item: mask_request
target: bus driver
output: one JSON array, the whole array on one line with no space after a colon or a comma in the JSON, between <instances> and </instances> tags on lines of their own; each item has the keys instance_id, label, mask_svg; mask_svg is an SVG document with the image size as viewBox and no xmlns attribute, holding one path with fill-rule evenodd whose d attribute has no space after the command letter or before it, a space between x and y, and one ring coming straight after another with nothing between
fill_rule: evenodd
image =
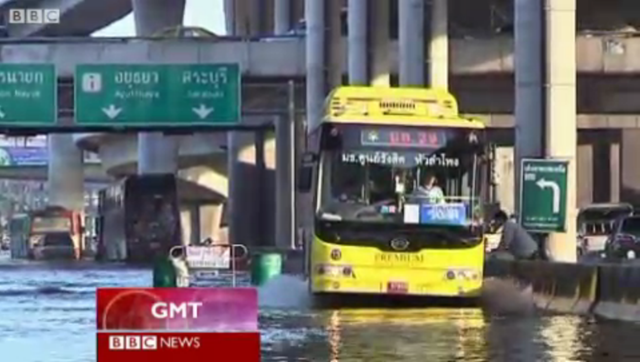
<instances>
[{"instance_id":1,"label":"bus driver","mask_svg":"<svg viewBox=\"0 0 640 362\"><path fill-rule=\"evenodd\" d=\"M414 191L411 196L418 198L422 200L425 200L429 203L446 203L445 198L443 190L437 185L437 178L432 174L427 174L422 185L419 185Z\"/></svg>"}]
</instances>

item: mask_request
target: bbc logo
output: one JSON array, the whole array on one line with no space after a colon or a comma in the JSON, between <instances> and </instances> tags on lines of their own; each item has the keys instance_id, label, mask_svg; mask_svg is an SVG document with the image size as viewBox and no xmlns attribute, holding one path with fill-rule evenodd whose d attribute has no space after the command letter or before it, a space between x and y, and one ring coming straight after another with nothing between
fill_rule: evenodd
<instances>
[{"instance_id":1,"label":"bbc logo","mask_svg":"<svg viewBox=\"0 0 640 362\"><path fill-rule=\"evenodd\" d=\"M9 23L12 24L56 24L60 23L60 9L9 9Z\"/></svg>"},{"instance_id":2,"label":"bbc logo","mask_svg":"<svg viewBox=\"0 0 640 362\"><path fill-rule=\"evenodd\" d=\"M135 336L109 336L109 350L156 350L158 346L157 336L142 336L139 335Z\"/></svg>"}]
</instances>

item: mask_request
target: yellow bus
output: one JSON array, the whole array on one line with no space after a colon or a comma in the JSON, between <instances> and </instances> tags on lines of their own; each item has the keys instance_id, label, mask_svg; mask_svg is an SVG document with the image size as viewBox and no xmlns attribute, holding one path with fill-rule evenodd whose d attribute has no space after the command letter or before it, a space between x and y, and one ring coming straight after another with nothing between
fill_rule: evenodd
<instances>
[{"instance_id":1,"label":"yellow bus","mask_svg":"<svg viewBox=\"0 0 640 362\"><path fill-rule=\"evenodd\" d=\"M446 91L420 88L382 88L346 86L335 89L327 99L324 117L317 127L309 130L307 149L302 158L298 183L299 191L310 194L313 201L313 217L305 243L310 291L317 296L337 294L397 294L410 296L478 297L481 289L484 257L483 208L488 191L488 162L485 157L484 124L480 121L460 116L456 99Z\"/></svg>"}]
</instances>

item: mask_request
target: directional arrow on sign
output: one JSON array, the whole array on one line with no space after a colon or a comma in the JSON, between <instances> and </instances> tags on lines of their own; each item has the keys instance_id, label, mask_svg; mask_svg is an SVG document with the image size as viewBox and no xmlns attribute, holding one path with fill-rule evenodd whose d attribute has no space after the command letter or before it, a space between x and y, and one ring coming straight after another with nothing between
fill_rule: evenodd
<instances>
[{"instance_id":1,"label":"directional arrow on sign","mask_svg":"<svg viewBox=\"0 0 640 362\"><path fill-rule=\"evenodd\" d=\"M0 109L0 118L3 118L1 119L5 118L6 115L2 109Z\"/></svg>"},{"instance_id":2,"label":"directional arrow on sign","mask_svg":"<svg viewBox=\"0 0 640 362\"><path fill-rule=\"evenodd\" d=\"M121 113L122 109L120 108L118 108L112 104L108 106L110 107L104 108L102 108L102 110L110 119L114 119L115 118Z\"/></svg>"},{"instance_id":3,"label":"directional arrow on sign","mask_svg":"<svg viewBox=\"0 0 640 362\"><path fill-rule=\"evenodd\" d=\"M215 109L206 107L204 104L200 104L198 108L192 108L193 111L202 119L206 118L206 117Z\"/></svg>"},{"instance_id":4,"label":"directional arrow on sign","mask_svg":"<svg viewBox=\"0 0 640 362\"><path fill-rule=\"evenodd\" d=\"M557 183L552 181L548 181L542 178L535 183L542 190L547 188L551 188L553 195L552 213L556 214L560 212L560 188Z\"/></svg>"}]
</instances>

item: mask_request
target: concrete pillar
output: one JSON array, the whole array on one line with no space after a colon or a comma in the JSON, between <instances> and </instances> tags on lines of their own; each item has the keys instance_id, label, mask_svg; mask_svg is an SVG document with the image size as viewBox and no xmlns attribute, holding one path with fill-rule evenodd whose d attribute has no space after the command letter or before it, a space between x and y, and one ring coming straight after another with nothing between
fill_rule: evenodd
<instances>
[{"instance_id":1,"label":"concrete pillar","mask_svg":"<svg viewBox=\"0 0 640 362\"><path fill-rule=\"evenodd\" d=\"M193 215L191 207L182 207L180 210L180 216L182 244L184 245L188 245L193 242L193 237L192 239L193 234L192 221Z\"/></svg>"},{"instance_id":2,"label":"concrete pillar","mask_svg":"<svg viewBox=\"0 0 640 362\"><path fill-rule=\"evenodd\" d=\"M291 0L274 0L274 33L277 35L283 35L287 33L291 28Z\"/></svg>"},{"instance_id":3,"label":"concrete pillar","mask_svg":"<svg viewBox=\"0 0 640 362\"><path fill-rule=\"evenodd\" d=\"M368 20L368 0L348 0L348 69L349 83L353 85L366 85L368 82L368 71L369 65L368 58L368 41L367 36L368 28L367 24Z\"/></svg>"},{"instance_id":4,"label":"concrete pillar","mask_svg":"<svg viewBox=\"0 0 640 362\"><path fill-rule=\"evenodd\" d=\"M265 14L264 0L248 0L247 11L246 9L248 15L247 19L249 27L249 34L253 36L257 36L262 35L265 23L263 15Z\"/></svg>"},{"instance_id":5,"label":"concrete pillar","mask_svg":"<svg viewBox=\"0 0 640 362\"><path fill-rule=\"evenodd\" d=\"M602 200L597 197L602 197L602 195L596 195L597 192L599 194L608 192L607 187L599 188L599 176L593 171L597 171L600 162L598 162L598 149L597 145L590 143L586 143L577 145L577 152L576 159L577 164L576 171L579 179L584 181L577 185L577 202L578 206L584 206L594 202L602 202ZM601 169L601 172L606 171Z\"/></svg>"},{"instance_id":6,"label":"concrete pillar","mask_svg":"<svg viewBox=\"0 0 640 362\"><path fill-rule=\"evenodd\" d=\"M343 76L345 72L343 65L345 57L343 53L345 49L342 33L342 18L343 0L325 0L326 6L325 11L326 21L326 25L325 47L327 51L325 63L326 65L326 87L328 88L323 95L323 105L326 92L343 84Z\"/></svg>"},{"instance_id":7,"label":"concrete pillar","mask_svg":"<svg viewBox=\"0 0 640 362\"><path fill-rule=\"evenodd\" d=\"M566 214L566 233L550 233L547 244L549 255L553 260L568 262L576 262L577 192L576 163L577 135L576 46L576 0L546 0L545 12L546 24L546 38L544 42L546 49L546 95L545 100L546 110L546 145L545 156L552 158L561 158L569 160L568 170Z\"/></svg>"},{"instance_id":8,"label":"concrete pillar","mask_svg":"<svg viewBox=\"0 0 640 362\"><path fill-rule=\"evenodd\" d=\"M614 140L616 141L611 141L609 155L610 186L610 202L620 202L620 196L621 192L620 188L621 182L621 149L620 145L619 140Z\"/></svg>"},{"instance_id":9,"label":"concrete pillar","mask_svg":"<svg viewBox=\"0 0 640 362\"><path fill-rule=\"evenodd\" d=\"M429 47L429 83L431 88L437 88L448 89L449 69L449 63L448 54L449 50L448 37L448 0L432 0L431 5L431 27Z\"/></svg>"},{"instance_id":10,"label":"concrete pillar","mask_svg":"<svg viewBox=\"0 0 640 362\"><path fill-rule=\"evenodd\" d=\"M425 81L425 76L424 72L425 64L424 29L424 16L425 8L424 0L404 0L398 2L399 10L399 82L401 86L423 86Z\"/></svg>"},{"instance_id":11,"label":"concrete pillar","mask_svg":"<svg viewBox=\"0 0 640 362\"><path fill-rule=\"evenodd\" d=\"M389 35L390 19L389 13L390 9L390 0L377 0L366 3L371 7L369 14L371 21L369 21L368 28L371 39L371 85L376 86L386 87L390 86L390 76L391 70L390 63L390 33Z\"/></svg>"},{"instance_id":12,"label":"concrete pillar","mask_svg":"<svg viewBox=\"0 0 640 362\"><path fill-rule=\"evenodd\" d=\"M201 240L208 237L215 241L220 241L220 233L222 217L224 205L220 204L221 205L206 205L200 206L199 211L199 237Z\"/></svg>"},{"instance_id":13,"label":"concrete pillar","mask_svg":"<svg viewBox=\"0 0 640 362\"><path fill-rule=\"evenodd\" d=\"M137 36L150 36L157 32L169 27L181 25L183 21L186 0L159 1L157 0L132 0L132 4L134 15ZM152 133L140 133L138 139L138 174L163 173L173 173L177 171L178 143L176 137L166 137L159 133L154 132Z\"/></svg>"},{"instance_id":14,"label":"concrete pillar","mask_svg":"<svg viewBox=\"0 0 640 362\"><path fill-rule=\"evenodd\" d=\"M173 173L177 172L178 168L177 160L178 156L178 137L164 136L162 133L156 132L150 133L140 133L138 137L138 174L152 174Z\"/></svg>"},{"instance_id":15,"label":"concrete pillar","mask_svg":"<svg viewBox=\"0 0 640 362\"><path fill-rule=\"evenodd\" d=\"M75 144L72 134L50 134L48 137L48 153L49 157L48 168L48 205L59 206L78 212L84 213L84 180L83 153ZM79 239L74 239L76 254L79 257L85 246L83 242L83 237Z\"/></svg>"},{"instance_id":16,"label":"concrete pillar","mask_svg":"<svg viewBox=\"0 0 640 362\"><path fill-rule=\"evenodd\" d=\"M84 180L83 157L82 152L74 143L72 134L50 134L48 137L48 152L49 156L48 171L48 182L49 204L60 206L77 211L84 211Z\"/></svg>"},{"instance_id":17,"label":"concrete pillar","mask_svg":"<svg viewBox=\"0 0 640 362\"><path fill-rule=\"evenodd\" d=\"M536 158L543 156L543 131L544 127L543 112L543 96L544 92L543 85L543 41L542 37L543 15L543 1L515 0L515 50L515 154L514 191L515 211L519 213L520 197L520 184L519 179L521 162L522 158Z\"/></svg>"},{"instance_id":18,"label":"concrete pillar","mask_svg":"<svg viewBox=\"0 0 640 362\"><path fill-rule=\"evenodd\" d=\"M634 204L640 204L640 167L637 166L638 160L638 155L640 155L640 129L623 129L619 132L621 133L620 158L621 181L620 200Z\"/></svg>"},{"instance_id":19,"label":"concrete pillar","mask_svg":"<svg viewBox=\"0 0 640 362\"><path fill-rule=\"evenodd\" d=\"M295 223L293 219L293 213L295 209L295 177L293 165L295 161L294 136L294 120L288 117L282 117L277 121L276 130L276 178L275 182L276 190L276 246L280 248L289 249L294 247L295 235Z\"/></svg>"},{"instance_id":20,"label":"concrete pillar","mask_svg":"<svg viewBox=\"0 0 640 362\"><path fill-rule=\"evenodd\" d=\"M139 36L150 36L155 33L170 27L182 25L186 0L159 1L157 0L131 0L134 14L136 33Z\"/></svg>"},{"instance_id":21,"label":"concrete pillar","mask_svg":"<svg viewBox=\"0 0 640 362\"><path fill-rule=\"evenodd\" d=\"M247 232L245 224L250 216L242 212L242 206L243 196L247 194L247 182L242 182L245 166L240 158L242 147L248 143L246 139L250 136L239 132L229 132L227 145L228 167L228 202L227 200L228 213L229 235L228 233L229 242L237 244L247 242ZM249 218L249 222L254 221Z\"/></svg>"},{"instance_id":22,"label":"concrete pillar","mask_svg":"<svg viewBox=\"0 0 640 362\"><path fill-rule=\"evenodd\" d=\"M325 58L325 0L305 0L305 15L307 28L306 41L306 112L308 128L315 128L319 123L322 118L325 93L325 74L324 70Z\"/></svg>"},{"instance_id":23,"label":"concrete pillar","mask_svg":"<svg viewBox=\"0 0 640 362\"><path fill-rule=\"evenodd\" d=\"M236 11L236 4L239 0L224 0L223 6L223 10L225 15L225 29L227 34L232 34L236 33L236 26L237 22Z\"/></svg>"}]
</instances>

